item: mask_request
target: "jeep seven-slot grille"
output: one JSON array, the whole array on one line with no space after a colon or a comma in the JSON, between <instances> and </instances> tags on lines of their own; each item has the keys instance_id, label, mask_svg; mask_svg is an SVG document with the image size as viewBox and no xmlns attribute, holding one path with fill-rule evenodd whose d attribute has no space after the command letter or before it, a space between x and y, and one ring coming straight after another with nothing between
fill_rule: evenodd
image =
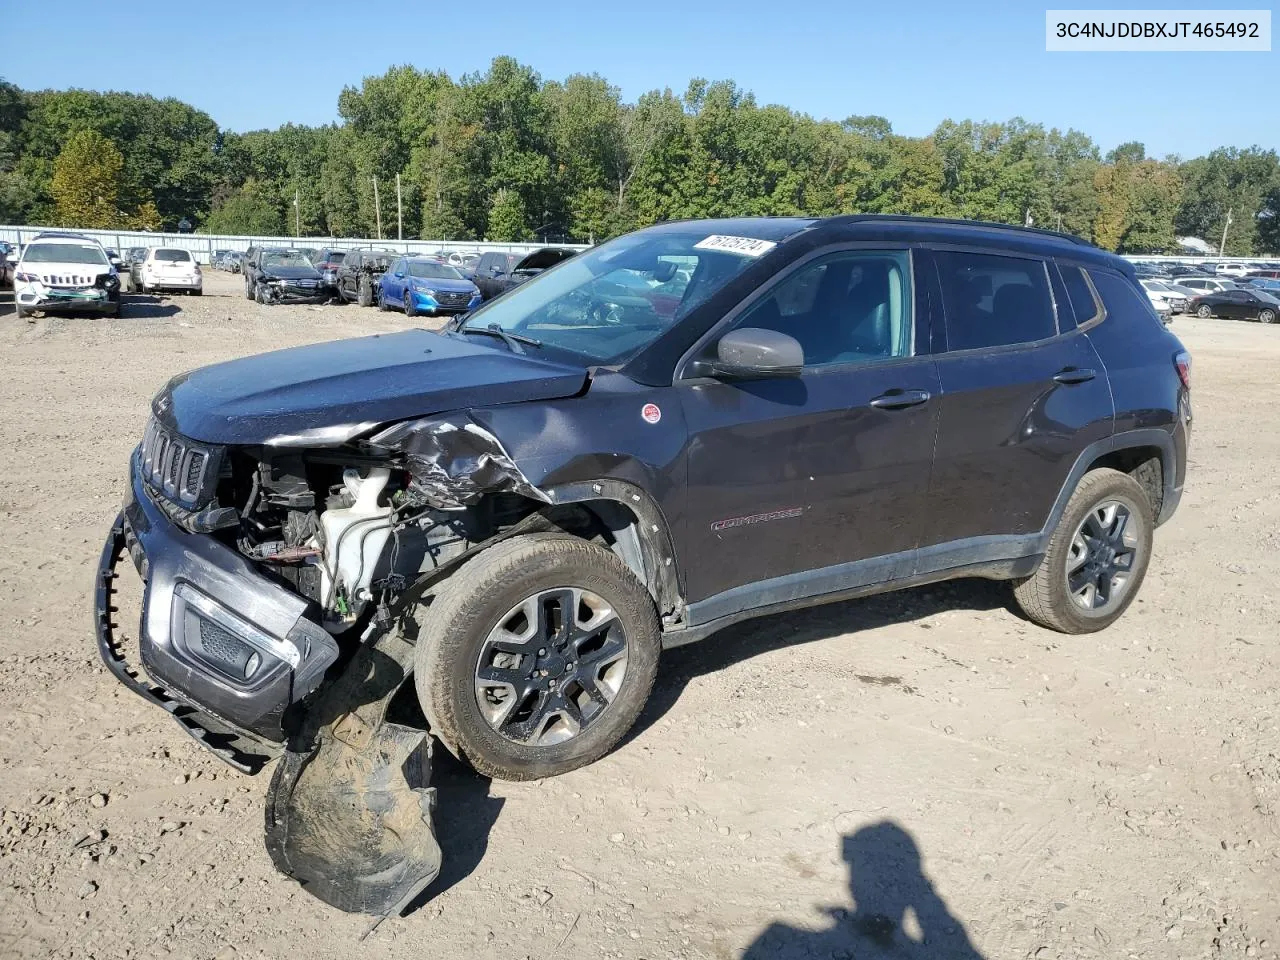
<instances>
[{"instance_id":1,"label":"jeep seven-slot grille","mask_svg":"<svg viewBox=\"0 0 1280 960\"><path fill-rule=\"evenodd\" d=\"M197 508L209 499L217 482L217 449L192 442L168 429L152 417L145 431L140 451L140 464L143 477L152 489L187 508Z\"/></svg>"}]
</instances>

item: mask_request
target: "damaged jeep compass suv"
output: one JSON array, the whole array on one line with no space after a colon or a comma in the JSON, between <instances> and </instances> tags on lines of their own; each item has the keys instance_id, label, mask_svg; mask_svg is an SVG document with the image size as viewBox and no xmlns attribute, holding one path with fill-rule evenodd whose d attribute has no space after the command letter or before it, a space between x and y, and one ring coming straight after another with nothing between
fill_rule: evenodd
<instances>
[{"instance_id":1,"label":"damaged jeep compass suv","mask_svg":"<svg viewBox=\"0 0 1280 960\"><path fill-rule=\"evenodd\" d=\"M901 217L847 216L828 219L741 219L668 223L621 237L572 258L435 332L419 330L302 347L220 364L175 377L159 394L130 466L129 494L104 549L97 589L98 643L118 679L171 712L188 732L243 770L279 755L268 803L267 842L277 866L340 908L385 913L410 899L440 868L425 788L432 739L489 776L518 779L556 775L600 758L629 729L649 695L662 647L692 641L745 617L961 576L1007 579L1028 618L1077 635L1107 627L1134 601L1151 558L1154 531L1179 505L1190 425L1190 357L1154 314L1128 263L1066 235L996 225ZM127 552L146 585L137 647L117 629L114 569Z\"/></svg>"}]
</instances>

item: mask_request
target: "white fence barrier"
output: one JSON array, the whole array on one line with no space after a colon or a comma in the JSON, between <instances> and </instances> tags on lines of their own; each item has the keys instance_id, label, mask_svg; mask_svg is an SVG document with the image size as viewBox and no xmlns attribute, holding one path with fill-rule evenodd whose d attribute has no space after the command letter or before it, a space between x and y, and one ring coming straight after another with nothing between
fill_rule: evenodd
<instances>
[{"instance_id":1,"label":"white fence barrier","mask_svg":"<svg viewBox=\"0 0 1280 960\"><path fill-rule=\"evenodd\" d=\"M587 244L499 243L475 241L395 240L379 240L372 238L290 237L237 236L78 229L49 227L0 225L0 240L21 245L29 241L38 233L64 230L93 237L106 247L121 251L134 247L162 246L186 249L200 262L209 263L215 250L245 251L251 246L348 249L373 247L415 254L432 254L438 251L528 253L546 246L555 246L587 250Z\"/></svg>"}]
</instances>

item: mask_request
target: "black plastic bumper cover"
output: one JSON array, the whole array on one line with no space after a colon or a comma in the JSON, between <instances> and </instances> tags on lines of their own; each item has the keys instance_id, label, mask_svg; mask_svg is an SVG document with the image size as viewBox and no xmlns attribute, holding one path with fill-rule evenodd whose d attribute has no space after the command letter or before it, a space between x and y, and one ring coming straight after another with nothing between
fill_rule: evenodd
<instances>
[{"instance_id":1,"label":"black plastic bumper cover","mask_svg":"<svg viewBox=\"0 0 1280 960\"><path fill-rule=\"evenodd\" d=\"M173 700L216 719L229 730L246 732L255 739L281 744L285 738L285 711L317 687L339 652L333 637L305 616L307 600L261 576L247 560L211 536L186 533L173 524L147 493L133 458L129 496L108 537L99 567L95 604L99 648L106 666L126 685L174 713ZM144 674L156 685L145 684L113 635L111 596L118 562L126 549L145 583L138 652Z\"/></svg>"}]
</instances>

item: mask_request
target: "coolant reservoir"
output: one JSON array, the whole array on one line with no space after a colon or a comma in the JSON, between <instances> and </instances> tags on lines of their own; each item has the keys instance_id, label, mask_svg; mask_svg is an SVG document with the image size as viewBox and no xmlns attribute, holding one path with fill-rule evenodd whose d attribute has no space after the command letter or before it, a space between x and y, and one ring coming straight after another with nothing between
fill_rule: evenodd
<instances>
[{"instance_id":1,"label":"coolant reservoir","mask_svg":"<svg viewBox=\"0 0 1280 960\"><path fill-rule=\"evenodd\" d=\"M348 467L343 474L343 483L356 499L351 507L326 510L320 519L325 538L324 567L322 575L322 595L332 604L334 582L343 587L349 597L366 597L371 578L390 533L391 506L379 506L378 501L389 480L389 468L373 468L363 479L357 470Z\"/></svg>"}]
</instances>

